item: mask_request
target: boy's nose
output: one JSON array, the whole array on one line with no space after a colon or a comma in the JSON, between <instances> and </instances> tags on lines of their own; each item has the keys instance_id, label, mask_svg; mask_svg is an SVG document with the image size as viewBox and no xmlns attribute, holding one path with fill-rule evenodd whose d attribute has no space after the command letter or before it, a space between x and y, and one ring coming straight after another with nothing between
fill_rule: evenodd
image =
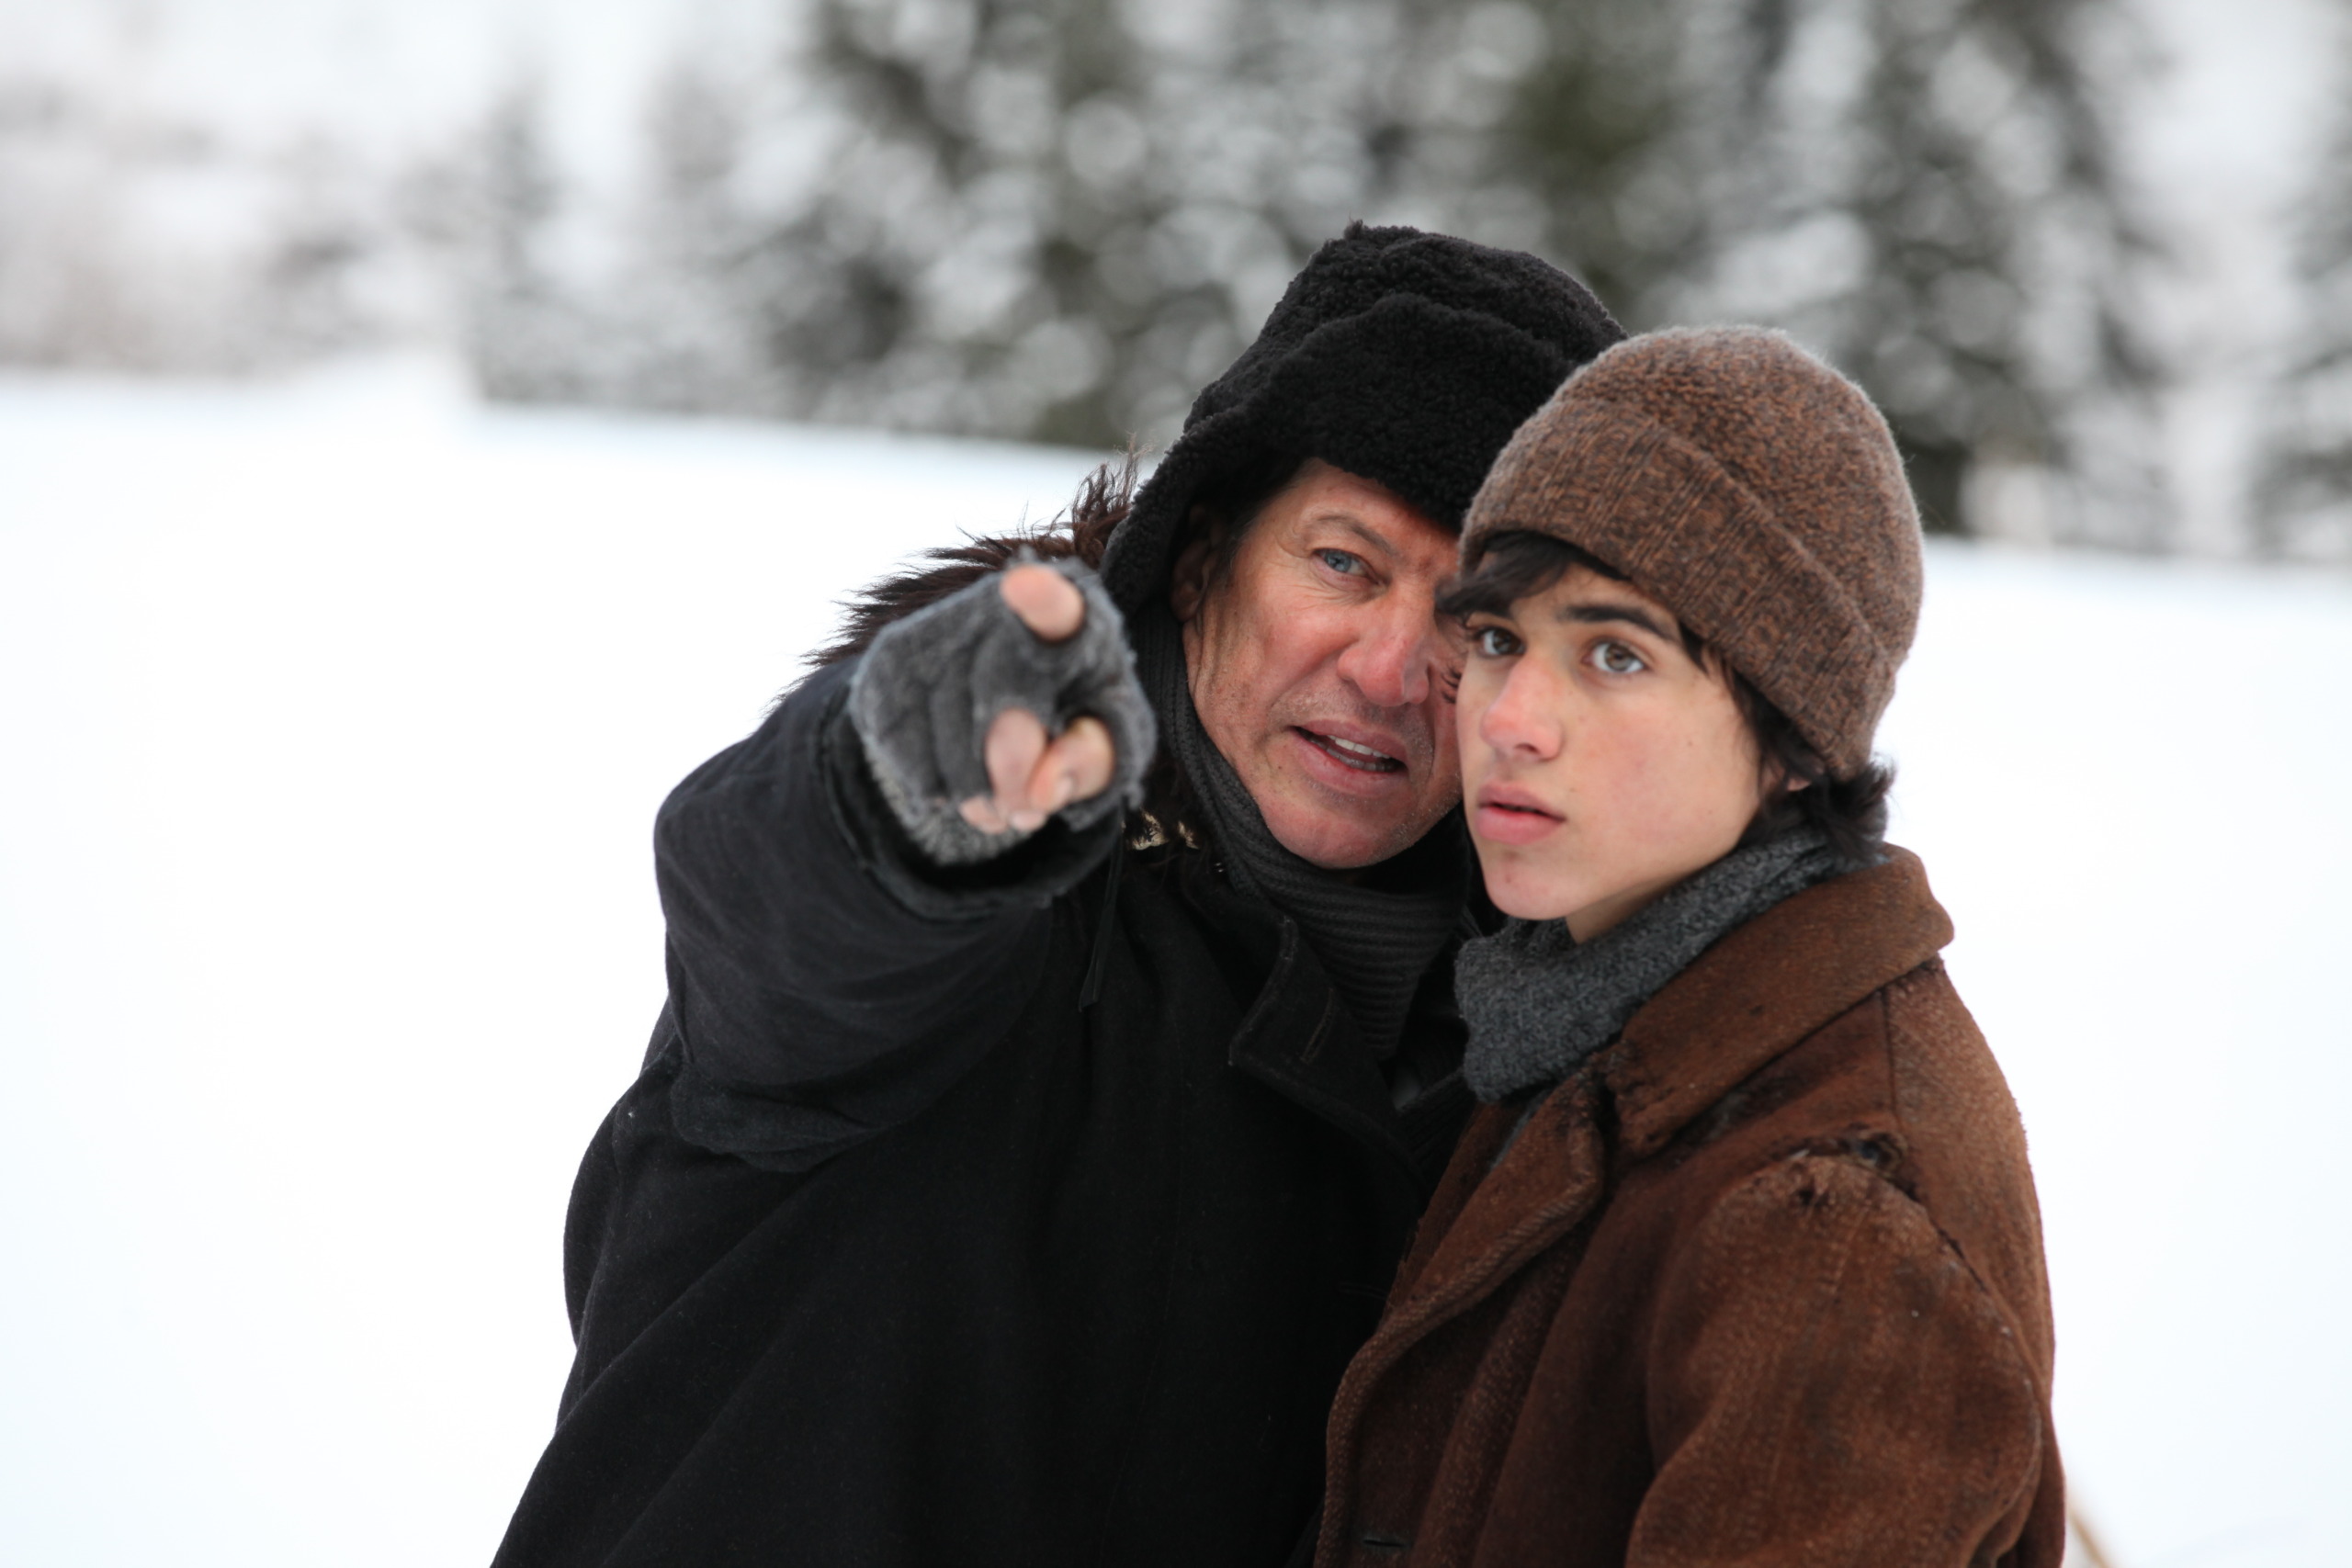
<instances>
[{"instance_id":1,"label":"boy's nose","mask_svg":"<svg viewBox=\"0 0 2352 1568\"><path fill-rule=\"evenodd\" d=\"M1544 761L1558 753L1565 733L1555 693L1532 660L1522 659L1515 664L1499 693L1480 716L1478 729L1481 739L1498 752L1523 755Z\"/></svg>"}]
</instances>

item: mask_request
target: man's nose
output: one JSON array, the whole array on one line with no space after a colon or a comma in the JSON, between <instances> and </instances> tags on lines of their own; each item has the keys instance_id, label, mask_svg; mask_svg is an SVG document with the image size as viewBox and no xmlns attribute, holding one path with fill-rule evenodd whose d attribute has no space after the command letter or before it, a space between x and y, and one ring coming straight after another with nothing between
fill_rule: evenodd
<instances>
[{"instance_id":1,"label":"man's nose","mask_svg":"<svg viewBox=\"0 0 2352 1568\"><path fill-rule=\"evenodd\" d=\"M1383 604L1379 615L1369 619L1340 659L1337 670L1374 705L1387 708L1419 705L1430 696L1434 668L1443 650L1441 629L1430 608Z\"/></svg>"}]
</instances>

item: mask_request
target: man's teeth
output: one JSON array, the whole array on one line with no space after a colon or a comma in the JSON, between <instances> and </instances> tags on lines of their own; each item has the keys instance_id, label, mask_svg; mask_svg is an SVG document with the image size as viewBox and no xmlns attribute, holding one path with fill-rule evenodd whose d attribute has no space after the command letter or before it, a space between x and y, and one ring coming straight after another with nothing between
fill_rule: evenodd
<instances>
[{"instance_id":1,"label":"man's teeth","mask_svg":"<svg viewBox=\"0 0 2352 1568\"><path fill-rule=\"evenodd\" d=\"M1306 730L1313 739L1343 761L1375 771L1385 772L1399 770L1403 765L1399 761L1375 749L1334 736Z\"/></svg>"}]
</instances>

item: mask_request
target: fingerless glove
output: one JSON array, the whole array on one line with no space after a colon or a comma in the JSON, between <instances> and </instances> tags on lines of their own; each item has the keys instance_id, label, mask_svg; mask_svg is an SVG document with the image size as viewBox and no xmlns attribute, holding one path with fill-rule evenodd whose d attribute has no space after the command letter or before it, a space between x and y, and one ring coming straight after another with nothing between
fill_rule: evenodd
<instances>
[{"instance_id":1,"label":"fingerless glove","mask_svg":"<svg viewBox=\"0 0 2352 1568\"><path fill-rule=\"evenodd\" d=\"M1120 614L1091 572L1071 561L1046 563L1079 588L1085 601L1084 625L1069 638L1049 643L1030 630L1005 602L995 574L884 628L866 651L852 683L847 709L876 784L893 815L922 854L940 865L975 864L1001 853L1030 836L1018 829L989 833L964 820L960 803L991 792L983 750L989 727L1001 712L1018 706L1035 714L1055 737L1080 716L1092 716L1109 728L1114 748L1114 775L1104 791L1064 806L1057 817L1073 828L1086 828L1136 803L1157 741L1157 721L1137 679Z\"/></svg>"}]
</instances>

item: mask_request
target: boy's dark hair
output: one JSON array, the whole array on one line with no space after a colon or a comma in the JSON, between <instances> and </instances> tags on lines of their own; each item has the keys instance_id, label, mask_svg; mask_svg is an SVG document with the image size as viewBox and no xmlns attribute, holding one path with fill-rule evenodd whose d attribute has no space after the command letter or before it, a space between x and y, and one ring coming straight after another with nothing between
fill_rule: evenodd
<instances>
[{"instance_id":1,"label":"boy's dark hair","mask_svg":"<svg viewBox=\"0 0 2352 1568\"><path fill-rule=\"evenodd\" d=\"M1680 626L1680 640L1693 660L1716 671L1727 683L1739 712L1758 743L1765 772L1803 783L1804 788L1774 792L1763 798L1740 843L1758 843L1803 825L1821 831L1843 870L1860 869L1881 859L1887 819L1886 798L1894 778L1891 765L1874 757L1852 777L1837 779L1788 717L1689 626ZM1545 591L1569 570L1580 567L1611 581L1627 581L1625 574L1578 547L1549 535L1515 530L1493 536L1476 570L1447 585L1437 601L1440 613L1461 620L1477 613L1507 615L1512 605Z\"/></svg>"}]
</instances>

